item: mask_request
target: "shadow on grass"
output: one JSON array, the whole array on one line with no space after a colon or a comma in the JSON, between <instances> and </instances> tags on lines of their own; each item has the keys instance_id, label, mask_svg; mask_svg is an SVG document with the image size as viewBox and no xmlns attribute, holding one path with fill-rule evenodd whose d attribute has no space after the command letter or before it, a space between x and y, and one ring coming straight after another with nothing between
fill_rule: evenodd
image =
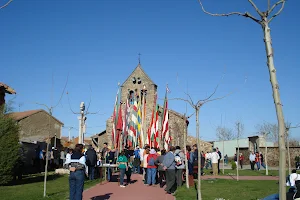
<instances>
[{"instance_id":1,"label":"shadow on grass","mask_svg":"<svg viewBox=\"0 0 300 200\"><path fill-rule=\"evenodd\" d=\"M5 186L22 185L34 183L41 182L45 181L44 180L44 174L30 174L32 175L27 175L22 178L22 180L17 180L11 181L10 183L3 185ZM60 177L61 177L61 175L55 174L49 174L47 177L47 181L55 180L56 179Z\"/></svg>"},{"instance_id":2,"label":"shadow on grass","mask_svg":"<svg viewBox=\"0 0 300 200\"><path fill-rule=\"evenodd\" d=\"M113 193L106 193L108 194L96 196L91 198L93 200L105 200L110 199L110 198L112 194Z\"/></svg>"}]
</instances>

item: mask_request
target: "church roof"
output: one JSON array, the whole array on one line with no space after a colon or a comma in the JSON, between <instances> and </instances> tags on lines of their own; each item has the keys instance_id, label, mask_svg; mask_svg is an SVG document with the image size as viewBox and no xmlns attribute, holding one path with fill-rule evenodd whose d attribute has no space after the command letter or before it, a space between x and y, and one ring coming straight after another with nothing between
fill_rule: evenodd
<instances>
[{"instance_id":1,"label":"church roof","mask_svg":"<svg viewBox=\"0 0 300 200\"><path fill-rule=\"evenodd\" d=\"M153 83L155 85L156 85L152 80L143 69L140 63L139 63L135 69L133 71L127 78L123 83L122 85L124 85L124 83L126 83L133 73L134 74L137 70L141 70L143 72L147 79L149 79L149 81Z\"/></svg>"}]
</instances>

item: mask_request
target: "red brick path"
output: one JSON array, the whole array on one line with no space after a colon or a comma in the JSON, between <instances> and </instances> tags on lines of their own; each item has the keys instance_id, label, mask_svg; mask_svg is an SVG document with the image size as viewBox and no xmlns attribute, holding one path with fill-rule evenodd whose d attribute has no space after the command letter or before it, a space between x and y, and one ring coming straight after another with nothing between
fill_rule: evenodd
<instances>
[{"instance_id":1,"label":"red brick path","mask_svg":"<svg viewBox=\"0 0 300 200\"><path fill-rule=\"evenodd\" d=\"M83 196L83 200L91 200L89 199L96 200L139 200L172 200L176 199L171 195L167 194L166 193L163 188L150 186L147 186L143 184L142 177L141 175L133 174L132 176L132 180L136 180L136 182L127 186L125 187L127 188L121 188L118 184L118 182L108 182L103 184L99 184L89 189L84 191Z\"/></svg>"}]
</instances>

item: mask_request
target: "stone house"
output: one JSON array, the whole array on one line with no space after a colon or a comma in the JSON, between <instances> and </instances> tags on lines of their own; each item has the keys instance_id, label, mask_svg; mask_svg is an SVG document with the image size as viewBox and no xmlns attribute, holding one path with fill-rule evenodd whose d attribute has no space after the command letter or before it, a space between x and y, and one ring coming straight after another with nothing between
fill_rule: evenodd
<instances>
[{"instance_id":1,"label":"stone house","mask_svg":"<svg viewBox=\"0 0 300 200\"><path fill-rule=\"evenodd\" d=\"M19 140L22 142L32 143L43 142L48 138L53 138L60 139L62 134L62 128L64 124L44 110L40 109L38 110L32 110L21 112L15 112L7 114L7 116L15 120L20 126L19 136Z\"/></svg>"},{"instance_id":2,"label":"stone house","mask_svg":"<svg viewBox=\"0 0 300 200\"><path fill-rule=\"evenodd\" d=\"M139 98L142 94L142 89L146 90L145 94L146 104L146 112L144 129L144 133L148 131L148 127L150 127L152 114L153 109L155 109L155 99L158 89L158 87L152 80L145 72L139 63L133 72L132 72L121 86L121 102L126 102L128 96L133 95L137 95ZM183 115L173 110L169 110L169 129L172 140L171 141L171 145L178 145L183 147L183 137L185 120ZM107 142L111 147L112 143L112 116L106 122L106 130L103 131L97 134L98 140L99 149L102 149L104 142ZM162 113L163 105L159 105L160 114L159 117L159 130L161 130ZM125 112L125 105L122 105L122 113L124 118Z\"/></svg>"}]
</instances>

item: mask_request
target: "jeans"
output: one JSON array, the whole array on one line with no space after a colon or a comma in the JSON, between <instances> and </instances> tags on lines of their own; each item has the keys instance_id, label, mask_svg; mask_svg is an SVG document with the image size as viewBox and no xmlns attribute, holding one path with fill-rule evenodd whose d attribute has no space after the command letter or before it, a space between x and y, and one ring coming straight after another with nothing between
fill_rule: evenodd
<instances>
[{"instance_id":1,"label":"jeans","mask_svg":"<svg viewBox=\"0 0 300 200\"><path fill-rule=\"evenodd\" d=\"M257 168L257 170L260 170L260 162L256 162Z\"/></svg>"},{"instance_id":2,"label":"jeans","mask_svg":"<svg viewBox=\"0 0 300 200\"><path fill-rule=\"evenodd\" d=\"M95 168L94 166L88 166L88 170L89 180L94 180Z\"/></svg>"},{"instance_id":3,"label":"jeans","mask_svg":"<svg viewBox=\"0 0 300 200\"><path fill-rule=\"evenodd\" d=\"M152 184L156 184L156 179L155 181L156 177L156 173L157 169L155 168L147 168L147 184L151 185Z\"/></svg>"},{"instance_id":4,"label":"jeans","mask_svg":"<svg viewBox=\"0 0 300 200\"><path fill-rule=\"evenodd\" d=\"M279 194L274 194L270 195L262 199L263 200L279 200Z\"/></svg>"},{"instance_id":5,"label":"jeans","mask_svg":"<svg viewBox=\"0 0 300 200\"><path fill-rule=\"evenodd\" d=\"M182 179L183 169L176 169L176 173L175 171L176 175L176 182L178 187L181 187L182 185L183 180ZM201 168L202 170L204 169L202 168Z\"/></svg>"},{"instance_id":6,"label":"jeans","mask_svg":"<svg viewBox=\"0 0 300 200\"><path fill-rule=\"evenodd\" d=\"M140 174L140 166L135 166L137 167L133 167L133 173L138 172L136 173Z\"/></svg>"},{"instance_id":7,"label":"jeans","mask_svg":"<svg viewBox=\"0 0 300 200\"><path fill-rule=\"evenodd\" d=\"M121 169L123 168L118 169L120 170L120 185L123 185L124 183L124 178L126 170L125 168Z\"/></svg>"},{"instance_id":8,"label":"jeans","mask_svg":"<svg viewBox=\"0 0 300 200\"><path fill-rule=\"evenodd\" d=\"M107 170L107 180L110 181L112 176L112 172L110 167L108 167Z\"/></svg>"},{"instance_id":9,"label":"jeans","mask_svg":"<svg viewBox=\"0 0 300 200\"><path fill-rule=\"evenodd\" d=\"M70 172L69 180L70 196L69 200L82 200L82 195L84 187L85 170L77 170L74 172Z\"/></svg>"},{"instance_id":10,"label":"jeans","mask_svg":"<svg viewBox=\"0 0 300 200\"><path fill-rule=\"evenodd\" d=\"M262 162L261 165L265 170L266 168L266 166L264 162Z\"/></svg>"}]
</instances>

